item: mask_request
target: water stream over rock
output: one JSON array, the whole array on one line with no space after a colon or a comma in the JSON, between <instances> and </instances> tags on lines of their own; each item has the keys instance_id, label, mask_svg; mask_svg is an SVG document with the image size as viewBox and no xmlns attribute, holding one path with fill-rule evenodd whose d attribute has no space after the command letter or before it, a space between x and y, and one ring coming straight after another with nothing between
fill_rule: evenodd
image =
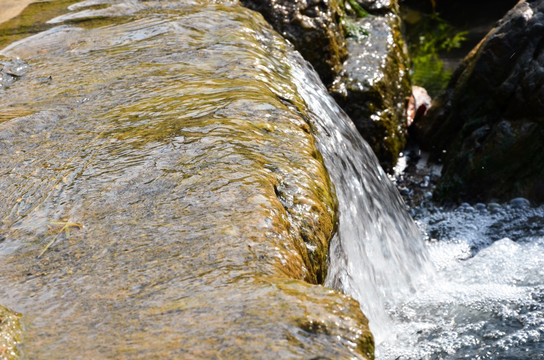
<instances>
[{"instance_id":1,"label":"water stream over rock","mask_svg":"<svg viewBox=\"0 0 544 360\"><path fill-rule=\"evenodd\" d=\"M239 6L202 1L88 1L72 7L73 11L49 22L59 25L3 49L0 115L0 304L22 315L23 339L20 349L25 357L45 359L70 358L306 358L314 356L363 359L373 357L372 337L356 300L320 285L327 274L327 251L338 220L336 197L313 134L314 121L292 78L300 75L299 83L317 81L298 54L255 13Z\"/></svg>"},{"instance_id":2,"label":"water stream over rock","mask_svg":"<svg viewBox=\"0 0 544 360\"><path fill-rule=\"evenodd\" d=\"M373 344L362 306L378 345L378 359L449 358L540 358L544 334L542 264L544 210L527 208L521 200L511 206L465 206L455 211L422 212L418 217L430 237L440 241L427 244L368 146L304 60L257 15L231 1L137 1L91 0L72 5L70 13L50 21L58 26L9 46L0 53L0 194L0 315L13 330L0 340L19 344L9 351L27 358L195 358L372 358Z\"/></svg>"}]
</instances>

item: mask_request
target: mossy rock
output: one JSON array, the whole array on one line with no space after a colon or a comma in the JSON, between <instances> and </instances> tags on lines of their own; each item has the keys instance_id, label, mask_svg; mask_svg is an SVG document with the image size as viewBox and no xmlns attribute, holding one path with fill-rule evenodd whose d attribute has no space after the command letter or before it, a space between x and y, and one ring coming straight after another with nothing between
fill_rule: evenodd
<instances>
[{"instance_id":1,"label":"mossy rock","mask_svg":"<svg viewBox=\"0 0 544 360\"><path fill-rule=\"evenodd\" d=\"M293 81L300 59L291 46L254 12L234 4L143 1L134 6L113 8L129 19L103 26L74 26L75 13L65 18L71 23L29 38L4 50L2 64L10 64L18 57L27 67L1 91L0 128L0 178L0 247L0 302L13 302L25 317L24 355L30 358L232 359L327 358L372 359L373 339L357 301L321 285L326 274L329 243L335 233L337 221L336 196L317 145L309 109ZM103 7L83 13L89 21L108 7Z\"/></svg>"},{"instance_id":2,"label":"mossy rock","mask_svg":"<svg viewBox=\"0 0 544 360\"><path fill-rule=\"evenodd\" d=\"M267 21L273 26L275 30L292 43L305 59L311 63L325 84L329 85L342 69L342 63L348 55L342 28L339 23L343 13L337 0L319 0L303 1L281 0L240 0L243 5L262 14Z\"/></svg>"},{"instance_id":3,"label":"mossy rock","mask_svg":"<svg viewBox=\"0 0 544 360\"><path fill-rule=\"evenodd\" d=\"M406 117L405 109L406 99L410 93L409 68L400 29L400 18L393 12L389 12L383 16L370 16L353 21L354 25L364 30L367 35L347 38L348 44L349 58L344 62L342 75L337 77L330 89L331 93L340 105L349 115L364 138L371 146L385 170L391 170L396 163L398 155L405 145Z\"/></svg>"}]
</instances>

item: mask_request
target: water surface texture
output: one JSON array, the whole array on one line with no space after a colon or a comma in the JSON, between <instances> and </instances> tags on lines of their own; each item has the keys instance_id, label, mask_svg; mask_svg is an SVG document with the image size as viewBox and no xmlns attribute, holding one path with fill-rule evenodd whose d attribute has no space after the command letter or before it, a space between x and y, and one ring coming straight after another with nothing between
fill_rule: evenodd
<instances>
[{"instance_id":1,"label":"water surface texture","mask_svg":"<svg viewBox=\"0 0 544 360\"><path fill-rule=\"evenodd\" d=\"M23 316L23 357L40 359L71 358L308 358L319 355L334 358L370 358L373 342L356 300L319 285L327 274L326 250L337 225L337 200L314 136L317 126L292 77L301 84L316 80L296 53L254 13L234 5L194 1L87 1L73 6L68 14L51 20L53 28L9 46L1 52L0 112L0 304Z\"/></svg>"},{"instance_id":2,"label":"water surface texture","mask_svg":"<svg viewBox=\"0 0 544 360\"><path fill-rule=\"evenodd\" d=\"M474 207L464 204L457 209L448 211L435 209L430 213L425 211L417 216L429 239L430 256L437 272L434 282L421 285L416 293L388 306L395 325L391 327L391 337L377 346L377 358L386 359L544 359L544 207L530 208L526 199L515 199L509 204L479 204Z\"/></svg>"}]
</instances>

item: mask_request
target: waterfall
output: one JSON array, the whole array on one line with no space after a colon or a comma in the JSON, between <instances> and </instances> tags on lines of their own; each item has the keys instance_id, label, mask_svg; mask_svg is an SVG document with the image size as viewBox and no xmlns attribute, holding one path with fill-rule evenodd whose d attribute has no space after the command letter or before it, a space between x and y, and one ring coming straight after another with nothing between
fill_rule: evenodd
<instances>
[{"instance_id":1,"label":"waterfall","mask_svg":"<svg viewBox=\"0 0 544 360\"><path fill-rule=\"evenodd\" d=\"M299 92L307 104L318 141L318 146L336 190L340 215L338 231L330 246L330 263L326 285L342 291L352 296L360 302L362 309L368 318L377 343L381 341L389 331L389 321L385 309L386 302L415 290L417 278L430 273L430 268L427 264L427 252L419 230L407 212L400 196L380 166L370 147L363 139L349 118L331 98L313 71L308 71L302 59L293 59L293 75Z\"/></svg>"}]
</instances>

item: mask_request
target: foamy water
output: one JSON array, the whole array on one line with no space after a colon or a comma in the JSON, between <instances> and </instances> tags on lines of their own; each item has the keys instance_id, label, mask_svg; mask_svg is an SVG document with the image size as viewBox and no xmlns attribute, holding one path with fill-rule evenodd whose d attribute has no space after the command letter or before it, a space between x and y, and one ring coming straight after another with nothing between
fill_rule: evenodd
<instances>
[{"instance_id":1,"label":"foamy water","mask_svg":"<svg viewBox=\"0 0 544 360\"><path fill-rule=\"evenodd\" d=\"M402 301L388 304L388 309L394 323L389 338L377 345L377 359L544 359L544 207L532 208L525 206L522 201L514 201L512 205L484 204L473 207L466 204L453 211L423 210L416 215L422 228L428 235L429 257L437 272L435 281L420 285L417 292Z\"/></svg>"}]
</instances>

